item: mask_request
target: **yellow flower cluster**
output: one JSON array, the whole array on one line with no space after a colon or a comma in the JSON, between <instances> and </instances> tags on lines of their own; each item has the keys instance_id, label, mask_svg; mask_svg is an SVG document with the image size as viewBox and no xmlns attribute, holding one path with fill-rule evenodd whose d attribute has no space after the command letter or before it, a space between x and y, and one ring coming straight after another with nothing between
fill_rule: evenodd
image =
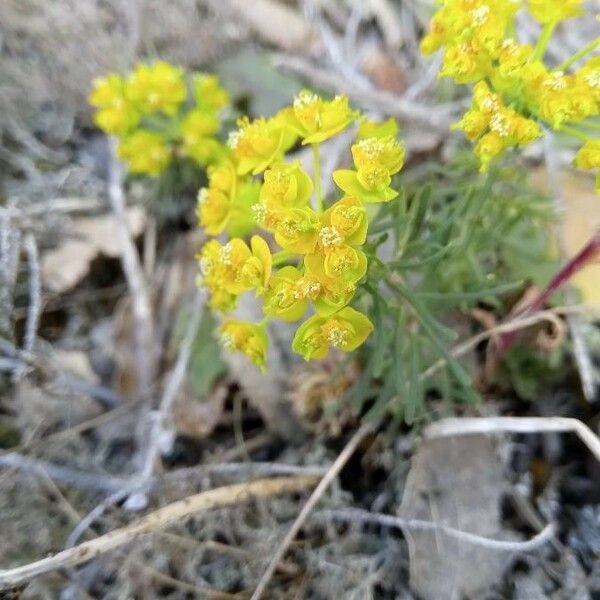
<instances>
[{"instance_id":1,"label":"yellow flower cluster","mask_svg":"<svg viewBox=\"0 0 600 600\"><path fill-rule=\"evenodd\" d=\"M312 306L313 314L297 329L292 345L293 350L308 360L326 357L330 347L349 353L360 346L371 333L373 326L367 316L348 306L367 271L368 261L363 248L367 238L368 218L366 203L388 202L398 195L391 187L391 179L404 165L404 149L396 138L398 125L392 120L380 125L363 119L356 141L351 148L355 170L336 170L332 176L341 191L340 197L327 206L321 192L319 145L359 119L360 114L350 108L346 97L339 96L328 101L304 89L291 104L271 118L240 119L237 130L229 135L229 156L209 169L209 185L199 193L198 216L200 225L212 236L227 231L233 238L224 245L215 240L207 242L198 255L201 285L209 291L211 307L222 312L233 310L240 294L252 291L261 299L265 318L258 325L233 319L225 321L220 330L222 343L226 348L244 353L260 368L265 368L268 342L264 327L272 317L291 322L299 321ZM315 166L313 178L298 163L286 161L286 152L298 143L312 145ZM241 237L246 233L250 214L253 226L263 228L265 237L253 235L248 246ZM281 249L274 254L270 250L274 243Z\"/></svg>"},{"instance_id":2,"label":"yellow flower cluster","mask_svg":"<svg viewBox=\"0 0 600 600\"><path fill-rule=\"evenodd\" d=\"M459 84L474 83L473 104L456 127L463 130L467 138L476 143L475 151L481 162L482 170L487 170L490 160L509 147L528 144L542 135L543 127L551 128L587 142L595 142L587 129L598 129L590 118L600 115L600 57L596 56L571 73L565 72L600 45L600 36L555 69L549 68L543 61L545 50L557 25L563 20L583 14L582 0L529 0L523 3L512 0L443 0L441 7L432 19L430 31L420 43L425 55L443 47L443 62L439 75L449 77ZM515 41L514 16L522 7L526 7L533 18L544 26L535 47ZM576 164L589 164L578 159Z\"/></svg>"},{"instance_id":3,"label":"yellow flower cluster","mask_svg":"<svg viewBox=\"0 0 600 600\"><path fill-rule=\"evenodd\" d=\"M163 62L156 62L152 64L139 64L126 79L114 73L95 80L88 101L97 109L93 121L104 131L119 138L118 155L128 163L129 172L157 176L178 156L186 157L203 166L213 163L224 153L224 147L215 137L221 125L219 113L229 102L228 94L220 87L217 77L207 74L195 74L191 85L192 95L188 94L188 85L182 69Z\"/></svg>"}]
</instances>

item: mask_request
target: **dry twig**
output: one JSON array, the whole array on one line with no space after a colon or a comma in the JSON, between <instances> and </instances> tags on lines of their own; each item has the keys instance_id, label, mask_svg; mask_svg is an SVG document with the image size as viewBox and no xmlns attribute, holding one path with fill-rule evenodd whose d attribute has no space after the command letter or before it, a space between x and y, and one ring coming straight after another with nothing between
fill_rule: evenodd
<instances>
[{"instance_id":1,"label":"dry twig","mask_svg":"<svg viewBox=\"0 0 600 600\"><path fill-rule=\"evenodd\" d=\"M78 565L133 541L140 536L165 527L175 522L198 513L239 503L249 500L254 496L267 497L283 493L300 492L313 485L317 479L313 476L298 476L300 477L263 479L249 483L221 487L194 495L168 505L151 513L127 526L113 531L99 537L35 562L8 570L0 571L0 590L16 585L48 572Z\"/></svg>"},{"instance_id":2,"label":"dry twig","mask_svg":"<svg viewBox=\"0 0 600 600\"><path fill-rule=\"evenodd\" d=\"M467 543L477 545L487 549L517 553L523 553L537 549L549 541L555 533L555 527L551 524L546 525L542 531L529 540L518 542L492 539L453 528L434 522L416 519L408 519L356 509L345 509L343 510L332 510L320 511L314 517L325 520L337 519L345 521L358 521L368 523L374 523L385 526L415 531L430 531L436 533L442 533L448 536Z\"/></svg>"},{"instance_id":3,"label":"dry twig","mask_svg":"<svg viewBox=\"0 0 600 600\"><path fill-rule=\"evenodd\" d=\"M424 438L477 434L487 434L501 432L524 433L555 432L574 432L600 462L600 439L582 422L574 418L562 417L499 417L461 418L447 418L434 423L427 427L424 432Z\"/></svg>"},{"instance_id":4,"label":"dry twig","mask_svg":"<svg viewBox=\"0 0 600 600\"><path fill-rule=\"evenodd\" d=\"M363 424L354 434L319 483L296 518L290 529L280 544L260 580L250 600L260 600L264 593L278 565L283 558L287 550L315 506L323 494L350 458L358 446L372 430L371 425Z\"/></svg>"},{"instance_id":5,"label":"dry twig","mask_svg":"<svg viewBox=\"0 0 600 600\"><path fill-rule=\"evenodd\" d=\"M121 261L132 299L132 307L135 323L136 345L136 354L138 374L138 392L141 398L149 392L154 372L154 359L152 315L150 296L137 251L131 238L127 222L124 192L122 182L122 167L116 156L116 141L111 139L111 159L109 165L109 177L108 194L113 213L116 221L117 234L121 248Z\"/></svg>"}]
</instances>

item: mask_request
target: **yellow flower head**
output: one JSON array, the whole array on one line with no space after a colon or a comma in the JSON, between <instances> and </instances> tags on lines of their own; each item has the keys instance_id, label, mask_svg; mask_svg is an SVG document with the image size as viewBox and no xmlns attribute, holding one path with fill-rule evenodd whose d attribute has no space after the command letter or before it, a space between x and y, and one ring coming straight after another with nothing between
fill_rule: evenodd
<instances>
[{"instance_id":1,"label":"yellow flower head","mask_svg":"<svg viewBox=\"0 0 600 600\"><path fill-rule=\"evenodd\" d=\"M585 142L577 152L574 163L578 168L585 169L589 169L600 168L600 140L590 140Z\"/></svg>"},{"instance_id":2,"label":"yellow flower head","mask_svg":"<svg viewBox=\"0 0 600 600\"><path fill-rule=\"evenodd\" d=\"M583 14L581 6L582 0L528 0L528 9L532 16L539 22L544 24L553 23L557 23L566 19Z\"/></svg>"},{"instance_id":3,"label":"yellow flower head","mask_svg":"<svg viewBox=\"0 0 600 600\"><path fill-rule=\"evenodd\" d=\"M155 176L159 174L167 167L171 160L171 152L160 134L144 130L137 130L134 133L120 141L118 148L118 157L127 161L129 170L133 173L146 174L146 175Z\"/></svg>"},{"instance_id":4,"label":"yellow flower head","mask_svg":"<svg viewBox=\"0 0 600 600\"><path fill-rule=\"evenodd\" d=\"M581 90L587 89L596 101L600 101L600 56L595 56L590 60L574 74Z\"/></svg>"},{"instance_id":5,"label":"yellow flower head","mask_svg":"<svg viewBox=\"0 0 600 600\"><path fill-rule=\"evenodd\" d=\"M301 272L295 266L285 266L272 275L264 295L264 301L263 310L265 314L279 318L286 321L295 321L302 317L308 306L308 296L301 293L301 288L298 283L303 277Z\"/></svg>"},{"instance_id":6,"label":"yellow flower head","mask_svg":"<svg viewBox=\"0 0 600 600\"><path fill-rule=\"evenodd\" d=\"M314 274L317 278L330 278L348 284L354 284L364 277L366 273L368 265L368 261L363 251L343 243L332 247L326 253L320 252L305 255L305 265L308 273Z\"/></svg>"},{"instance_id":7,"label":"yellow flower head","mask_svg":"<svg viewBox=\"0 0 600 600\"><path fill-rule=\"evenodd\" d=\"M315 315L310 318L299 327L293 339L292 348L306 360L321 359L327 356L330 347L346 352L351 352L360 346L372 332L373 326L367 316L349 307L346 307L328 317Z\"/></svg>"},{"instance_id":8,"label":"yellow flower head","mask_svg":"<svg viewBox=\"0 0 600 600\"><path fill-rule=\"evenodd\" d=\"M346 196L334 204L321 215L322 228L319 234L319 246L325 253L344 243L353 246L363 245L366 239L368 224L366 209L356 197Z\"/></svg>"},{"instance_id":9,"label":"yellow flower head","mask_svg":"<svg viewBox=\"0 0 600 600\"><path fill-rule=\"evenodd\" d=\"M277 163L265 171L263 184L260 195L260 201L270 208L290 208L295 207L300 208L308 205L313 189L312 180L306 172L301 169L299 161L295 161L291 166L284 163Z\"/></svg>"},{"instance_id":10,"label":"yellow flower head","mask_svg":"<svg viewBox=\"0 0 600 600\"><path fill-rule=\"evenodd\" d=\"M319 217L312 209L307 207L303 208L285 208L277 211L277 221L275 227L275 239L278 244L286 250L301 254L305 254L313 252L317 244L319 232L321 228Z\"/></svg>"},{"instance_id":11,"label":"yellow flower head","mask_svg":"<svg viewBox=\"0 0 600 600\"><path fill-rule=\"evenodd\" d=\"M174 115L185 100L187 95L186 85L182 69L164 62L157 62L151 65L141 64L137 66L128 82L127 89L128 97L143 115L147 115L158 112L162 112L168 115Z\"/></svg>"},{"instance_id":12,"label":"yellow flower head","mask_svg":"<svg viewBox=\"0 0 600 600\"><path fill-rule=\"evenodd\" d=\"M472 141L479 140L474 152L480 159L482 172L487 171L490 161L506 148L516 145L524 145L530 143L542 135L541 129L537 122L522 116L514 110L504 106L501 95L491 92L486 82L478 82L474 88L472 108L467 111L459 123L453 126L454 129L462 129L468 139Z\"/></svg>"},{"instance_id":13,"label":"yellow flower head","mask_svg":"<svg viewBox=\"0 0 600 600\"><path fill-rule=\"evenodd\" d=\"M238 173L242 175L250 173L258 174L274 163L279 161L285 152L293 145L296 137L277 116L270 119L259 118L251 121L247 118L243 118L238 121L238 130L230 133L228 143L238 164Z\"/></svg>"},{"instance_id":14,"label":"yellow flower head","mask_svg":"<svg viewBox=\"0 0 600 600\"><path fill-rule=\"evenodd\" d=\"M352 145L351 150L355 167L359 173L360 178L360 173L374 167L386 170L390 176L396 173L403 167L405 152L403 146L393 137L382 138L372 137L363 139Z\"/></svg>"},{"instance_id":15,"label":"yellow flower head","mask_svg":"<svg viewBox=\"0 0 600 600\"><path fill-rule=\"evenodd\" d=\"M223 108L229 104L229 94L222 88L216 75L202 73L194 75L193 82L193 93L196 104L199 108L211 111L217 111Z\"/></svg>"},{"instance_id":16,"label":"yellow flower head","mask_svg":"<svg viewBox=\"0 0 600 600\"><path fill-rule=\"evenodd\" d=\"M364 168L359 172L354 170L340 169L333 172L333 179L337 186L346 194L357 198L366 203L372 203L387 202L397 197L398 192L390 187L391 179L389 171L384 167L373 165Z\"/></svg>"},{"instance_id":17,"label":"yellow flower head","mask_svg":"<svg viewBox=\"0 0 600 600\"><path fill-rule=\"evenodd\" d=\"M489 165L492 159L502 152L504 145L501 137L496 133L488 133L482 136L475 148L475 155L479 158L481 166L480 171L485 172L489 169Z\"/></svg>"},{"instance_id":18,"label":"yellow flower head","mask_svg":"<svg viewBox=\"0 0 600 600\"><path fill-rule=\"evenodd\" d=\"M94 116L94 122L106 133L117 135L124 135L137 126L140 116L126 97L125 81L116 74L111 74L106 77L95 79L93 83L93 87L89 97L90 104L98 109Z\"/></svg>"},{"instance_id":19,"label":"yellow flower head","mask_svg":"<svg viewBox=\"0 0 600 600\"><path fill-rule=\"evenodd\" d=\"M209 167L208 171L209 183L208 188L202 188L199 192L197 210L198 220L201 226L211 235L217 235L225 230L229 222L234 199L237 191L237 176L233 164L227 160L218 165Z\"/></svg>"},{"instance_id":20,"label":"yellow flower head","mask_svg":"<svg viewBox=\"0 0 600 600\"><path fill-rule=\"evenodd\" d=\"M203 248L198 258L203 285L213 292L222 289L235 296L252 289L261 292L267 284L271 275L272 261L271 253L265 241L258 236L253 236L250 249L242 239L234 238L222 246L215 240L209 241Z\"/></svg>"},{"instance_id":21,"label":"yellow flower head","mask_svg":"<svg viewBox=\"0 0 600 600\"><path fill-rule=\"evenodd\" d=\"M202 165L206 165L213 161L218 154L220 149L220 144L213 136L218 130L220 126L219 120L214 113L207 112L199 109L194 109L187 113L181 124L181 135L183 144L183 151L185 155L193 159Z\"/></svg>"},{"instance_id":22,"label":"yellow flower head","mask_svg":"<svg viewBox=\"0 0 600 600\"><path fill-rule=\"evenodd\" d=\"M225 274L225 266L222 261L221 246L216 240L210 240L203 247L197 258L199 266L200 274L197 282L199 287L205 287L210 293L209 306L216 310L227 312L233 309L237 303L238 295L227 291L223 285Z\"/></svg>"},{"instance_id":23,"label":"yellow flower head","mask_svg":"<svg viewBox=\"0 0 600 600\"><path fill-rule=\"evenodd\" d=\"M391 118L382 123L378 123L364 117L359 127L357 133L357 139L361 140L369 138L395 138L398 133L398 122L393 118Z\"/></svg>"},{"instance_id":24,"label":"yellow flower head","mask_svg":"<svg viewBox=\"0 0 600 600\"><path fill-rule=\"evenodd\" d=\"M293 106L280 112L280 116L289 127L303 139L303 144L319 143L332 137L344 129L357 118L359 113L350 109L347 96L337 96L329 101L323 99L309 90L303 90L294 99Z\"/></svg>"},{"instance_id":25,"label":"yellow flower head","mask_svg":"<svg viewBox=\"0 0 600 600\"><path fill-rule=\"evenodd\" d=\"M238 320L228 320L219 327L220 341L223 347L227 350L240 352L246 355L254 364L260 368L262 372L266 372L266 358L268 347L268 339L263 327L258 325Z\"/></svg>"}]
</instances>

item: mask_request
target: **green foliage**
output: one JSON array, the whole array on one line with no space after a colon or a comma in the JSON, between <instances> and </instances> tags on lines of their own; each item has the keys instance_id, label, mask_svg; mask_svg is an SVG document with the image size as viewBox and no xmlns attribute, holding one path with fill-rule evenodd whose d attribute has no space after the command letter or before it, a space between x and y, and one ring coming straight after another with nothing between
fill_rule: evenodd
<instances>
[{"instance_id":1,"label":"green foliage","mask_svg":"<svg viewBox=\"0 0 600 600\"><path fill-rule=\"evenodd\" d=\"M550 256L550 227L553 213L549 201L533 191L527 182L525 169L514 164L497 164L485 175L479 175L471 155L459 152L447 165L429 162L403 174L396 187L404 192L397 202L382 205L372 222L371 233L380 233L366 249L370 266L364 292L359 299L359 306L372 317L375 327L364 354L366 367L359 381L346 398L358 412L366 410L366 419L379 420L388 415L395 423L425 420L427 415L425 399L433 396L449 402L477 402L478 396L473 388L471 375L449 350L458 338L452 324L469 321L463 317L474 307L486 308L502 318L508 311L508 301L518 298L529 283L546 283L557 264ZM505 369L522 389L527 388L512 369ZM440 360L444 365L430 376L425 372ZM514 363L515 358L511 353L508 360Z\"/></svg>"},{"instance_id":2,"label":"green foliage","mask_svg":"<svg viewBox=\"0 0 600 600\"><path fill-rule=\"evenodd\" d=\"M227 366L221 357L221 349L214 337L214 332L216 328L216 321L211 311L205 310L203 314L193 346L187 373L187 380L195 396L200 399L206 396L213 388L216 381L226 373ZM189 311L185 309L180 314L175 327L174 339L175 347L179 347L189 320Z\"/></svg>"}]
</instances>

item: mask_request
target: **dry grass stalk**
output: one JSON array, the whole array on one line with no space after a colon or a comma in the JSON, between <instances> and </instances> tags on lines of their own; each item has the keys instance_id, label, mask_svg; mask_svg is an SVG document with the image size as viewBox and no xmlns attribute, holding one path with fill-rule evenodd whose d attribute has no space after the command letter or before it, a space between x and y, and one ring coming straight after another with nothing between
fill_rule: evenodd
<instances>
[{"instance_id":1,"label":"dry grass stalk","mask_svg":"<svg viewBox=\"0 0 600 600\"><path fill-rule=\"evenodd\" d=\"M272 577L290 545L300 530L306 520L326 490L348 461L356 449L372 430L371 425L363 424L354 434L326 473L322 478L296 518L290 529L278 547L267 568L263 574L250 600L261 600Z\"/></svg>"},{"instance_id":2,"label":"dry grass stalk","mask_svg":"<svg viewBox=\"0 0 600 600\"><path fill-rule=\"evenodd\" d=\"M48 572L76 566L133 541L140 536L165 527L170 524L198 513L247 501L256 496L265 498L283 493L300 492L314 485L318 478L313 476L297 476L299 477L260 479L253 482L221 487L194 495L168 505L151 513L127 526L113 531L94 539L35 562L12 569L0 571L0 589L8 588Z\"/></svg>"}]
</instances>

